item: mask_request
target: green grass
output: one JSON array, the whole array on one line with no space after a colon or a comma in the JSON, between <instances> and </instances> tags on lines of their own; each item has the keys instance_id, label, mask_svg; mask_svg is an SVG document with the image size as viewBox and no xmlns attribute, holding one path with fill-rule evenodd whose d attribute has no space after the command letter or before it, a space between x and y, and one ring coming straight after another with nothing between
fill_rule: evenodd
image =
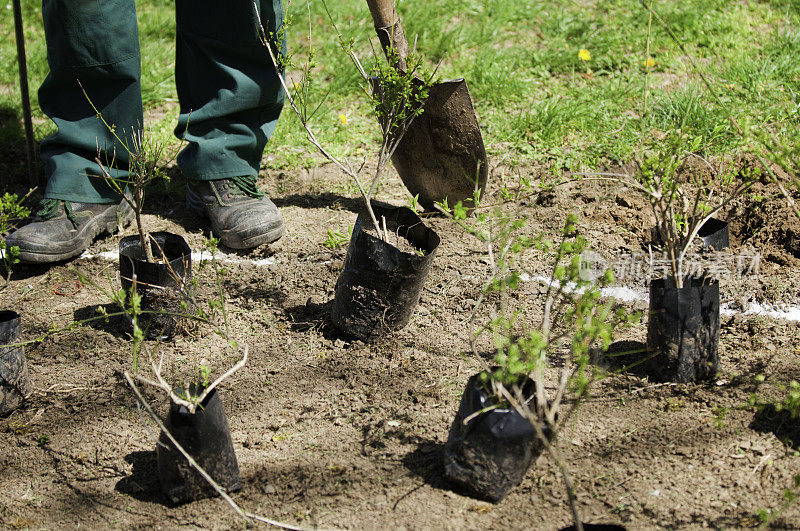
<instances>
[{"instance_id":1,"label":"green grass","mask_svg":"<svg viewBox=\"0 0 800 531\"><path fill-rule=\"evenodd\" d=\"M689 54L688 58L666 32L636 0L611 0L590 2L526 0L433 0L398 3L407 34L443 78L466 77L491 157L515 162L552 164L554 168L594 167L629 160L643 139L679 126L702 138L707 156L737 152L741 144L727 120L727 115L765 127L790 140L798 128L800 81L800 18L795 2L706 0L701 2L662 0L653 2L654 9L667 21ZM324 101L313 121L314 132L337 154L361 157L371 154L378 133L356 71L339 48L320 0L312 0L310 11L312 35L317 60L312 101ZM167 0L139 0L138 5L143 64L143 97L146 108L159 117L152 126L158 137L169 138L175 120L176 100L173 74L175 25L173 3ZM19 103L12 12L0 7L0 153L20 148ZM268 149L265 165L282 168L317 164L318 160L293 114L287 109ZM365 67L383 58L375 54L372 22L364 2L327 0L332 16L346 39L352 39ZM39 141L53 130L35 102L35 89L47 73L39 0L23 0L34 111ZM289 10L295 17L288 34L289 48L299 64L308 48L306 4L295 0ZM701 82L695 67L700 67L713 86L716 99ZM592 57L584 62L577 55L585 47ZM653 65L646 67L648 42ZM340 123L340 114L347 116L347 126ZM17 162L13 171L24 171Z\"/></svg>"}]
</instances>

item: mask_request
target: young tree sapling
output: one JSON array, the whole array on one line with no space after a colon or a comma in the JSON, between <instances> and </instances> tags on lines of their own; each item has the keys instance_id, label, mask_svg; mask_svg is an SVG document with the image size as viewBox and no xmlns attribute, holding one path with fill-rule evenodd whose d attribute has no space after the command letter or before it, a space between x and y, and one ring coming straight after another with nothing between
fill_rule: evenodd
<instances>
[{"instance_id":1,"label":"young tree sapling","mask_svg":"<svg viewBox=\"0 0 800 531\"><path fill-rule=\"evenodd\" d=\"M160 257L153 257L152 244L159 245L149 235L142 218L142 214L145 206L145 196L147 188L158 180L169 181L169 174L163 169L177 157L180 147L168 153L166 143L155 140L151 132L147 132L141 127L137 127L130 133L129 138L122 138L113 124L109 124L81 86L84 96L115 141L124 150L129 162L126 176L122 177L119 173L111 175L116 163L116 147L113 148L110 159L104 162L101 155L102 151L98 144L95 160L100 171L100 175L108 184L134 212L136 226L143 254L149 264L164 259L163 248Z\"/></svg>"},{"instance_id":2,"label":"young tree sapling","mask_svg":"<svg viewBox=\"0 0 800 531\"><path fill-rule=\"evenodd\" d=\"M384 229L385 225L377 220L372 208L372 200L379 187L387 165L415 117L421 114L434 76L424 72L423 60L413 53L405 62L406 69L393 67L398 62L390 60L393 53L397 57L396 51L388 51L390 66L377 60L371 76L367 73L354 51L354 42L345 40L328 11L331 24L336 33L340 47L348 57L362 78L362 89L371 103L380 127L381 138L377 153L377 165L369 183L363 182L359 175L362 168L355 169L346 158L337 157L324 147L311 128L311 120L320 106L311 107L309 99L315 64L314 59L315 54L309 28L308 40L309 50L307 59L300 69L300 83L291 81L292 89L287 83L283 71L291 62L287 56L279 52L279 43L285 39L285 20L277 35L267 35L256 6L254 5L263 44L273 64L279 73L279 78L290 106L299 120L309 140L324 158L331 162L352 179L360 192L376 232L381 239L388 242L388 235Z\"/></svg>"},{"instance_id":3,"label":"young tree sapling","mask_svg":"<svg viewBox=\"0 0 800 531\"><path fill-rule=\"evenodd\" d=\"M11 266L19 262L19 248L14 246L6 246L5 237L14 227L16 222L20 219L29 215L29 211L22 203L33 193L34 189L31 189L26 195L20 198L15 194L4 193L0 198L0 259L5 270L4 283L0 287L0 291L6 288L11 276Z\"/></svg>"},{"instance_id":4,"label":"young tree sapling","mask_svg":"<svg viewBox=\"0 0 800 531\"><path fill-rule=\"evenodd\" d=\"M690 138L678 130L667 135L658 148L647 151L642 161L637 163L635 172L625 178L623 182L646 197L656 220L656 228L660 242L656 246L668 260L671 276L677 288L682 288L686 277L686 264L687 256L700 231L706 223L747 191L759 179L760 171L750 168L737 169L731 164L714 165L698 154L701 141L700 137ZM690 158L700 160L706 169L705 177L699 172L688 171L680 175L681 166Z\"/></svg>"},{"instance_id":5,"label":"young tree sapling","mask_svg":"<svg viewBox=\"0 0 800 531\"><path fill-rule=\"evenodd\" d=\"M614 277L608 269L595 278L587 278L580 256L589 248L586 240L578 234L576 218L569 215L561 232L561 241L553 245L542 236L534 237L525 234L526 219L497 208L490 213L482 212L479 205L472 221L468 220L466 207L458 203L449 215L464 229L483 243L488 261L488 276L471 316L472 325L476 331L471 337L471 347L476 357L480 356L476 341L482 335L489 335L495 347L494 368L485 370L478 376L486 393L492 397L492 404L488 409L511 407L530 422L540 443L556 462L564 480L576 526L581 527L574 489L557 444L558 433L589 394L591 385L602 372L589 361L592 349L603 351L609 347L616 327L637 321L640 315L601 297L601 288L612 283ZM547 288L541 301L542 315L538 322L531 323L522 309L513 307L511 293L518 288L525 274L529 282L537 275L526 269L523 257L533 248L554 253ZM544 373L554 370L558 372L555 389L548 392ZM532 396L524 383L530 378L534 384ZM558 365L554 360L563 356Z\"/></svg>"}]
</instances>

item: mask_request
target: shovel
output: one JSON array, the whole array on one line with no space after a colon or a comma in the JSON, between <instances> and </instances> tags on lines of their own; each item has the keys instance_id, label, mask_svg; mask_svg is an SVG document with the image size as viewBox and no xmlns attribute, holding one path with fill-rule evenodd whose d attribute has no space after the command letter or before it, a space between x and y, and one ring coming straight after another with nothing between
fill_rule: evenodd
<instances>
[{"instance_id":1,"label":"shovel","mask_svg":"<svg viewBox=\"0 0 800 531\"><path fill-rule=\"evenodd\" d=\"M488 176L488 166L485 148L467 85L464 78L434 83L429 89L429 95L423 107L423 112L413 120L392 156L392 161L403 183L411 194L418 197L419 204L429 210L434 210L434 203L446 200L451 207L459 201L471 202L476 190L484 191ZM406 70L406 60L410 52L400 19L395 9L393 0L367 0L380 43L391 63L390 49L396 53L396 62L392 66L402 71Z\"/></svg>"}]
</instances>

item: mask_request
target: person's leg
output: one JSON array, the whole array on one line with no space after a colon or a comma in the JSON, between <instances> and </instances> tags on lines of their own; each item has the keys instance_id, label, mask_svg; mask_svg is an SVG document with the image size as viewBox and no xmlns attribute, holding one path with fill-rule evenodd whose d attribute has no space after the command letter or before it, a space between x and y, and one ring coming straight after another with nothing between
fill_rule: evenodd
<instances>
[{"instance_id":1,"label":"person's leg","mask_svg":"<svg viewBox=\"0 0 800 531\"><path fill-rule=\"evenodd\" d=\"M103 178L96 159L103 161L111 175L125 178L130 161L127 150L133 148L132 135L141 128L143 118L140 88L140 60L134 0L43 0L42 9L50 71L39 91L40 106L58 128L57 132L42 142L39 153L46 166L47 186L37 219L9 236L7 243L20 248L20 258L27 262L50 262L73 257L81 253L98 234L115 231L122 222L130 219L130 210L118 205L120 197ZM114 133L97 117L93 104Z\"/></svg>"},{"instance_id":2,"label":"person's leg","mask_svg":"<svg viewBox=\"0 0 800 531\"><path fill-rule=\"evenodd\" d=\"M230 0L224 4L214 0L176 0L177 25L176 82L181 111L175 134L188 143L177 159L182 171L188 180L187 203L210 218L214 232L225 245L236 248L249 248L278 239L284 232L282 219L277 209L255 186L264 148L274 129L283 106L284 96L277 73L260 39L258 25L252 0ZM267 34L277 35L283 17L281 0L262 0L257 2Z\"/></svg>"},{"instance_id":3,"label":"person's leg","mask_svg":"<svg viewBox=\"0 0 800 531\"><path fill-rule=\"evenodd\" d=\"M102 178L96 160L98 156L111 167L111 175L125 176L130 162L126 149L95 114L92 103L108 124L114 127L116 135L132 149L132 135L142 127L143 117L140 83L140 59L137 24L134 0L43 0L42 10L50 71L39 91L40 106L58 128L57 132L42 142L39 153L46 166L47 184L45 198L88 203L107 203L119 201L119 197Z\"/></svg>"}]
</instances>

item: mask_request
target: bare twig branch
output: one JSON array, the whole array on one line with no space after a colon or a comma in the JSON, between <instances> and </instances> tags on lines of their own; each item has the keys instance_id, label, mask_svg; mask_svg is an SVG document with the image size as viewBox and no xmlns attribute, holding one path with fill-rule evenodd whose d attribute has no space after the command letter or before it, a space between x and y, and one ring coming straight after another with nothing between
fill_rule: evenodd
<instances>
[{"instance_id":1,"label":"bare twig branch","mask_svg":"<svg viewBox=\"0 0 800 531\"><path fill-rule=\"evenodd\" d=\"M273 520L244 511L227 493L192 457L182 446L169 431L150 405L143 396L135 384L129 373L125 371L124 376L128 385L132 390L137 399L151 418L179 452L187 461L191 467L195 469L203 478L228 504L238 515L244 519L248 518L272 525L279 528L295 531L306 531L305 528L295 526Z\"/></svg>"},{"instance_id":2,"label":"bare twig branch","mask_svg":"<svg viewBox=\"0 0 800 531\"><path fill-rule=\"evenodd\" d=\"M172 401L187 408L193 415L198 405L202 403L218 385L231 376L246 364L248 357L249 348L247 344L244 344L243 355L240 361L206 387L200 394L195 397L190 396L189 400L182 398L176 394L171 386L166 382L161 373L161 369L163 358L163 354L157 366L150 353L149 350L145 349L150 360L153 373L157 381L155 382L146 378L136 375L136 378L142 382L155 387L160 388L166 392Z\"/></svg>"},{"instance_id":3,"label":"bare twig branch","mask_svg":"<svg viewBox=\"0 0 800 531\"><path fill-rule=\"evenodd\" d=\"M544 432L540 420L535 413L531 411L529 407L510 394L504 386L500 386L500 390L506 400L524 417L529 421L542 445L555 461L561 473L564 482L568 497L569 504L571 509L576 530L583 531L583 525L579 510L577 506L577 500L570 476L565 464L558 451ZM554 432L553 437L557 436Z\"/></svg>"}]
</instances>

